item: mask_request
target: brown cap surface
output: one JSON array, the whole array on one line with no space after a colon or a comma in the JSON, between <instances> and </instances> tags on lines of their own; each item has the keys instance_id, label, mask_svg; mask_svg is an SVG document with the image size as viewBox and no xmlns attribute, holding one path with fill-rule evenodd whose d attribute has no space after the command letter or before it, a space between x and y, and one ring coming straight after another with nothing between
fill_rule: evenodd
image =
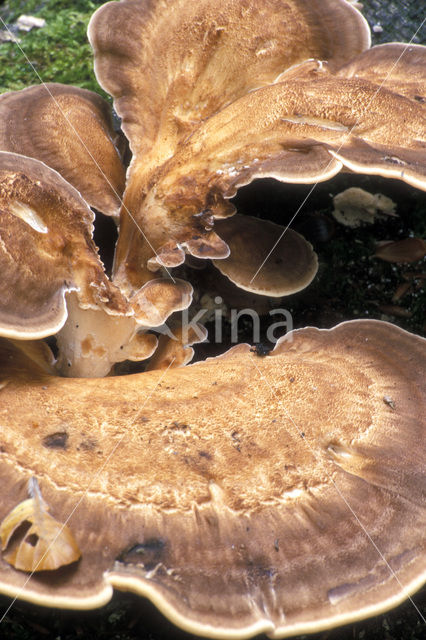
<instances>
[{"instance_id":1,"label":"brown cap surface","mask_svg":"<svg viewBox=\"0 0 426 640\"><path fill-rule=\"evenodd\" d=\"M64 297L67 291L77 290L81 306L96 308L100 307L109 308L112 313L122 313L127 305L118 289L107 279L92 238L93 214L78 192L57 173L38 160L7 152L0 152L0 232L2 241L0 245L0 335L15 338L39 338L56 333L65 322L67 315Z\"/></svg>"},{"instance_id":2,"label":"brown cap surface","mask_svg":"<svg viewBox=\"0 0 426 640\"><path fill-rule=\"evenodd\" d=\"M134 154L151 153L164 161L174 150L177 142L188 135L199 122L248 92L271 83L287 68L311 58L331 61L331 65L340 66L368 48L370 41L369 27L361 14L344 0L281 0L258 3L241 0L171 0L166 3L156 0L125 0L104 5L93 15L87 32L95 54L95 73L102 87L114 97L116 110L123 120L123 128Z\"/></svg>"},{"instance_id":3,"label":"brown cap surface","mask_svg":"<svg viewBox=\"0 0 426 640\"><path fill-rule=\"evenodd\" d=\"M421 189L426 189L426 156L424 150L426 138L425 105L373 84L366 80L341 78L319 73L315 80L293 80L258 89L235 101L200 124L190 137L180 145L175 155L155 172L155 186L146 198L141 199L142 177L136 170L131 175L126 197L129 209L135 213L152 247L142 240L140 231L124 218L117 248L117 264L126 271L132 263L128 256L136 255L139 266L152 256L152 248L161 254L162 247L187 246L193 237L208 242L215 218L219 217L221 209L240 187L258 178L273 177L283 182L312 183L329 179L344 166L356 172L397 178Z\"/></svg>"},{"instance_id":4,"label":"brown cap surface","mask_svg":"<svg viewBox=\"0 0 426 640\"><path fill-rule=\"evenodd\" d=\"M362 53L340 69L336 75L347 78L362 78L370 81L380 86L422 103L426 103L426 46L398 43L386 43L372 48Z\"/></svg>"},{"instance_id":5,"label":"brown cap surface","mask_svg":"<svg viewBox=\"0 0 426 640\"><path fill-rule=\"evenodd\" d=\"M216 222L216 231L226 242L230 249L230 256L223 260L213 260L214 265L235 284L246 291L273 297L279 297L292 294L308 286L317 273L318 261L311 244L295 231L282 227L271 222L243 215L236 214L230 218ZM264 262L258 274L256 273Z\"/></svg>"},{"instance_id":6,"label":"brown cap surface","mask_svg":"<svg viewBox=\"0 0 426 640\"><path fill-rule=\"evenodd\" d=\"M303 65L308 58L327 60L331 69L337 68L370 46L369 28L361 14L345 0L270 0L261 3L242 0L173 0L167 3L157 0L124 0L108 3L96 11L89 25L88 34L95 54L95 72L101 86L113 96L115 109L122 119L122 126L134 155L129 171L121 218L115 265L115 278L120 285L135 290L150 279L146 268L156 269L158 264L171 268L183 263L186 251L195 256L220 259L227 256L227 247L198 215L211 208L211 202L205 203L206 188L188 201L198 170L188 172L187 160L181 156L177 161L186 165L183 184L161 185L159 190L152 186L162 181L168 161L199 126L229 105L259 88L271 85L289 67ZM317 148L305 154L301 169L296 155L285 153L288 178L303 181L304 175L321 176L326 165L329 176L339 170L342 163L331 158L324 149ZM209 177L214 181L216 169L225 169L235 163L230 159L223 167L220 162ZM239 144L238 156L246 165L247 153ZM241 132L237 123L232 135L238 142ZM269 174L264 166L264 175L276 175L273 161ZM202 179L209 179L201 166ZM223 204L215 214L222 216ZM172 200L164 202L170 192Z\"/></svg>"},{"instance_id":7,"label":"brown cap surface","mask_svg":"<svg viewBox=\"0 0 426 640\"><path fill-rule=\"evenodd\" d=\"M87 90L56 83L47 83L30 87L20 91L6 93L0 96L0 150L14 152L40 160L57 171L80 192L89 205L108 215L118 215L125 179L125 171L116 144L117 136L113 129L110 106L99 95Z\"/></svg>"},{"instance_id":8,"label":"brown cap surface","mask_svg":"<svg viewBox=\"0 0 426 640\"><path fill-rule=\"evenodd\" d=\"M68 525L82 554L79 562L44 576L29 576L0 559L0 592L49 606L89 608L109 601L113 586L147 596L177 624L193 632L213 637L238 638L265 632L274 637L319 630L372 615L397 604L424 583L426 575L425 525L426 455L425 340L379 321L352 321L330 330L302 329L286 337L269 356L261 358L241 344L222 357L182 368L100 380L53 379L25 361L25 356L4 340L0 352L3 387L0 392L2 446L0 454L1 520L27 496L28 477L36 476L43 496L56 520Z\"/></svg>"},{"instance_id":9,"label":"brown cap surface","mask_svg":"<svg viewBox=\"0 0 426 640\"><path fill-rule=\"evenodd\" d=\"M168 194L164 201L171 210L175 203L181 208L192 201L199 206L209 204L209 198L218 192L228 198L233 196L238 188L256 178L271 176L285 182L311 183L331 177L341 169L341 163L335 163L332 156L337 157L348 167L359 154L357 171L387 176L391 174L415 186L426 189L426 164L424 150L426 135L426 114L424 105L387 90L363 79L347 79L319 73L315 80L296 80L276 84L254 91L231 104L201 124L163 169L156 186L157 192ZM187 175L191 176L191 184L184 182Z\"/></svg>"}]
</instances>

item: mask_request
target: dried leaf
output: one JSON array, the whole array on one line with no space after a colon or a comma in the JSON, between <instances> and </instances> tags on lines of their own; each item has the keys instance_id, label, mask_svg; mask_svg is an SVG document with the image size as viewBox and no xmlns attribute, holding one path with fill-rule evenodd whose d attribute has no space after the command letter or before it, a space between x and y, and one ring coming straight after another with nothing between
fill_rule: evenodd
<instances>
[{"instance_id":1,"label":"dried leaf","mask_svg":"<svg viewBox=\"0 0 426 640\"><path fill-rule=\"evenodd\" d=\"M384 313L397 317L407 318L411 318L413 314L408 310L396 305L379 305L379 309Z\"/></svg>"},{"instance_id":2,"label":"dried leaf","mask_svg":"<svg viewBox=\"0 0 426 640\"><path fill-rule=\"evenodd\" d=\"M412 282L404 282L399 285L398 286L392 298L392 302L397 302L404 296L408 293L412 286Z\"/></svg>"},{"instance_id":3,"label":"dried leaf","mask_svg":"<svg viewBox=\"0 0 426 640\"><path fill-rule=\"evenodd\" d=\"M393 242L389 242L382 245L377 249L374 256L389 262L402 263L411 263L422 259L426 254L426 241L420 238L409 237L405 239Z\"/></svg>"},{"instance_id":4,"label":"dried leaf","mask_svg":"<svg viewBox=\"0 0 426 640\"><path fill-rule=\"evenodd\" d=\"M81 554L79 549L68 527L60 523L47 513L47 508L38 495L32 497L20 503L5 517L0 526L0 537L3 553L8 546L13 535L21 525L27 522L31 525L20 542L12 543L11 548L8 552L3 554L6 561L17 569L29 572L48 570L54 570L78 560Z\"/></svg>"}]
</instances>

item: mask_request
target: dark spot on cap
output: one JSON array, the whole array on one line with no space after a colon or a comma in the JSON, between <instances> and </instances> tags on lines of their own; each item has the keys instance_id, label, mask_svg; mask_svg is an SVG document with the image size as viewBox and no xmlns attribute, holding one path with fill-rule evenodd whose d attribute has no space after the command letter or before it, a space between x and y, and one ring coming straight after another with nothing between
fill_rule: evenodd
<instances>
[{"instance_id":1,"label":"dark spot on cap","mask_svg":"<svg viewBox=\"0 0 426 640\"><path fill-rule=\"evenodd\" d=\"M69 437L67 433L63 431L64 432L57 432L47 435L49 436L44 437L42 442L45 447L56 449L67 449L68 436Z\"/></svg>"},{"instance_id":2,"label":"dark spot on cap","mask_svg":"<svg viewBox=\"0 0 426 640\"><path fill-rule=\"evenodd\" d=\"M91 451L95 449L98 445L98 443L96 439L92 438L87 438L80 443L80 448L86 451Z\"/></svg>"},{"instance_id":3,"label":"dark spot on cap","mask_svg":"<svg viewBox=\"0 0 426 640\"><path fill-rule=\"evenodd\" d=\"M164 540L160 538L153 538L143 542L137 543L125 550L117 557L117 561L126 564L137 564L142 565L147 571L154 569L162 560L164 555L166 544Z\"/></svg>"},{"instance_id":4,"label":"dark spot on cap","mask_svg":"<svg viewBox=\"0 0 426 640\"><path fill-rule=\"evenodd\" d=\"M247 563L248 575L249 580L254 583L258 583L265 580L268 582L273 579L277 572L275 568L263 563L262 560L248 559Z\"/></svg>"},{"instance_id":5,"label":"dark spot on cap","mask_svg":"<svg viewBox=\"0 0 426 640\"><path fill-rule=\"evenodd\" d=\"M169 427L165 427L173 430L180 430L184 431L190 428L187 424L183 423L180 423L176 421L174 421Z\"/></svg>"},{"instance_id":6,"label":"dark spot on cap","mask_svg":"<svg viewBox=\"0 0 426 640\"><path fill-rule=\"evenodd\" d=\"M263 343L258 343L251 347L250 351L256 353L257 356L263 357L269 354L272 349L272 347Z\"/></svg>"}]
</instances>

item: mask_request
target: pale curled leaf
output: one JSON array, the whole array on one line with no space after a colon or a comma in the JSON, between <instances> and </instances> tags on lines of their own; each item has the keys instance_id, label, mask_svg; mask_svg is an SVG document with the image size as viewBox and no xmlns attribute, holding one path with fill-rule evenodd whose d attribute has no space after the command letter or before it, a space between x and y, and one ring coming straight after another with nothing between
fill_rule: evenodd
<instances>
[{"instance_id":1,"label":"pale curled leaf","mask_svg":"<svg viewBox=\"0 0 426 640\"><path fill-rule=\"evenodd\" d=\"M388 262L399 263L412 263L422 259L426 254L426 240L420 238L411 237L393 242L385 242L380 246L377 249L374 255L379 258Z\"/></svg>"},{"instance_id":2,"label":"pale curled leaf","mask_svg":"<svg viewBox=\"0 0 426 640\"><path fill-rule=\"evenodd\" d=\"M67 565L78 560L81 554L77 544L69 528L65 525L60 523L47 513L46 509L42 508L36 498L30 498L20 503L5 517L0 526L0 536L4 560L21 571L31 572L57 569L62 566ZM7 550L12 537L19 527L26 522L31 524L30 528L26 531L22 540L11 545L11 549Z\"/></svg>"}]
</instances>

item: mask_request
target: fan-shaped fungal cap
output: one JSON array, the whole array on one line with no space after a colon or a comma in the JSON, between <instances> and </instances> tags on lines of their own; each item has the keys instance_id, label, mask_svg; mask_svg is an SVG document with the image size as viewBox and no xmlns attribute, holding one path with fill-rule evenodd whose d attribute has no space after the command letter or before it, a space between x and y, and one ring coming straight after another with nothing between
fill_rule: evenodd
<instances>
[{"instance_id":1,"label":"fan-shaped fungal cap","mask_svg":"<svg viewBox=\"0 0 426 640\"><path fill-rule=\"evenodd\" d=\"M0 150L12 152L38 159L57 171L82 194L87 203L105 214L118 215L125 179L125 171L116 145L117 136L113 128L110 107L99 95L87 90L56 83L46 83L14 92L6 93L0 96Z\"/></svg>"},{"instance_id":2,"label":"fan-shaped fungal cap","mask_svg":"<svg viewBox=\"0 0 426 640\"><path fill-rule=\"evenodd\" d=\"M340 69L336 75L347 78L362 78L370 81L380 86L422 103L426 103L426 47L421 45L409 45L401 43L389 43L376 46L362 53Z\"/></svg>"},{"instance_id":3,"label":"fan-shaped fungal cap","mask_svg":"<svg viewBox=\"0 0 426 640\"><path fill-rule=\"evenodd\" d=\"M223 260L214 260L214 265L235 284L244 290L272 297L279 297L292 294L308 286L317 273L318 265L317 257L310 244L301 235L294 231L264 220L236 214L230 218L216 223L217 231L230 247L230 256ZM262 269L256 274L262 264Z\"/></svg>"},{"instance_id":4,"label":"fan-shaped fungal cap","mask_svg":"<svg viewBox=\"0 0 426 640\"><path fill-rule=\"evenodd\" d=\"M355 155L364 152L365 158L359 158L359 172L382 174L381 167L374 165L382 153L382 164L397 165L396 158L390 154L400 154L399 175L394 175L407 182L426 188L426 171L423 147L426 134L425 106L384 89L378 92L378 86L361 79L348 79L320 74L314 81L299 80L271 85L252 92L236 101L202 123L165 166L156 186L157 192L167 194L163 202L171 208L175 200L182 206L186 204L184 175L192 175L191 186L194 193L193 200L198 197L201 204L207 205L206 191L211 196L221 194L228 198L234 195L237 188L257 177L273 176L282 181L308 183L329 178L340 170L330 157L330 152L345 164L346 153ZM399 122L404 123L404 130L394 125ZM173 191L178 184L181 192Z\"/></svg>"},{"instance_id":5,"label":"fan-shaped fungal cap","mask_svg":"<svg viewBox=\"0 0 426 640\"><path fill-rule=\"evenodd\" d=\"M172 267L184 262L185 250L195 256L220 259L227 256L227 247L211 229L210 221L195 217L212 208L210 197L206 199L205 186L200 198L197 192L188 204L186 197L192 190L193 173L186 172L183 183L170 192L169 185L162 184L158 190L151 187L165 175L161 168L176 152L180 143L204 121L255 89L273 84L288 67L305 63L308 58L326 59L332 69L366 49L371 44L368 25L360 13L344 0L312 0L308 6L304 0L296 0L258 3L241 0L173 0L166 5L158 0L124 0L105 4L93 15L88 32L95 56L95 71L100 83L115 99L115 105L134 155L129 171L115 264L115 279L121 285L136 290L151 277L145 268ZM287 156L286 172L302 182L305 172L315 181L327 166L328 176L340 169L341 163L333 159L322 149L316 147L294 171L290 170L300 158ZM214 169L231 169L234 160L225 160ZM247 151L238 151L242 164L246 164ZM233 131L233 141L240 135L238 125ZM223 203L213 213L220 216ZM144 229L145 239L141 238L140 229ZM253 122L253 128L258 129L258 122ZM208 178L203 168L202 179Z\"/></svg>"},{"instance_id":6,"label":"fan-shaped fungal cap","mask_svg":"<svg viewBox=\"0 0 426 640\"><path fill-rule=\"evenodd\" d=\"M181 143L174 156L156 171L155 186L144 199L141 195L147 187L138 171L132 172L125 199L128 209L134 212L153 248L161 254L163 245L181 247L193 238L208 243L213 221L226 199L233 196L239 187L257 178L270 176L282 181L309 183L330 178L345 166L357 172L398 178L426 190L426 157L424 151L426 136L426 121L424 105L389 91L362 79L348 79L325 75L313 80L294 80L271 85L252 92L232 103L200 124L188 139ZM128 269L134 255L138 265L144 264L152 255L152 248L142 241L140 231L124 215L117 247L116 267L125 272L121 279L134 279L133 286L140 286L136 275ZM185 254L181 251L181 262Z\"/></svg>"},{"instance_id":7,"label":"fan-shaped fungal cap","mask_svg":"<svg viewBox=\"0 0 426 640\"><path fill-rule=\"evenodd\" d=\"M84 608L95 607L110 599L113 586L146 595L179 626L210 637L237 638L265 632L274 638L326 628L368 616L391 607L421 586L426 577L425 519L426 471L424 374L426 341L389 324L373 321L353 321L330 330L302 329L281 340L271 355L261 358L242 345L222 357L187 367L101 380L68 380L50 377L33 367L25 368L25 357L6 342L0 351L0 370L10 380L0 391L2 446L0 453L1 521L25 497L28 477L38 477L42 494L58 521L67 521L82 555L79 563L46 578L19 572L0 557L0 591L45 605Z\"/></svg>"},{"instance_id":8,"label":"fan-shaped fungal cap","mask_svg":"<svg viewBox=\"0 0 426 640\"><path fill-rule=\"evenodd\" d=\"M121 313L126 311L127 304L120 292L106 277L92 238L92 228L93 214L78 192L56 172L37 160L12 153L0 152L0 229L2 241L0 245L0 335L26 339L42 337L56 333L65 322L67 315L64 296L67 291L78 290L79 303L82 307L108 308L111 313Z\"/></svg>"},{"instance_id":9,"label":"fan-shaped fungal cap","mask_svg":"<svg viewBox=\"0 0 426 640\"><path fill-rule=\"evenodd\" d=\"M87 32L95 54L95 72L100 85L114 97L116 111L122 117L124 130L134 154L147 154L159 164L174 152L178 141L186 136L199 122L253 89L272 83L284 70L309 58L328 60L332 66L340 66L367 48L370 43L369 27L363 17L344 0L311 0L308 6L305 0L283 0L259 3L242 0L171 0L166 3L158 0L124 0L108 3L94 13Z\"/></svg>"}]
</instances>

